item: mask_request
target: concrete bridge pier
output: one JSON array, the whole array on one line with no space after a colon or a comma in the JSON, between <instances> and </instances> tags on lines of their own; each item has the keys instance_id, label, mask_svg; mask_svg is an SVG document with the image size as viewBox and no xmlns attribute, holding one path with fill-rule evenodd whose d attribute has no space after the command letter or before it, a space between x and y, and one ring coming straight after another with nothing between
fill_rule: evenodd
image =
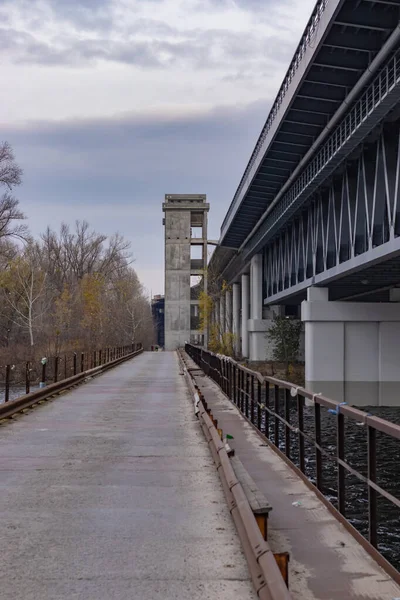
<instances>
[{"instance_id":1,"label":"concrete bridge pier","mask_svg":"<svg viewBox=\"0 0 400 600\"><path fill-rule=\"evenodd\" d=\"M241 323L242 329L241 350L242 357L249 358L249 333L248 329L249 311L249 278L248 274L243 274L241 277L241 302L242 316Z\"/></svg>"},{"instance_id":2,"label":"concrete bridge pier","mask_svg":"<svg viewBox=\"0 0 400 600\"><path fill-rule=\"evenodd\" d=\"M240 296L241 292L239 283L233 283L232 288L232 331L234 338L235 350L235 354L240 355Z\"/></svg>"},{"instance_id":3,"label":"concrete bridge pier","mask_svg":"<svg viewBox=\"0 0 400 600\"><path fill-rule=\"evenodd\" d=\"M327 288L310 287L307 293L307 300L302 303L302 319L305 324L305 338L306 388L340 401L359 406L387 406L400 405L400 353L399 349L400 331L400 302L370 303L329 301Z\"/></svg>"},{"instance_id":4,"label":"concrete bridge pier","mask_svg":"<svg viewBox=\"0 0 400 600\"><path fill-rule=\"evenodd\" d=\"M262 320L263 297L262 290L263 273L262 270L262 255L258 254L252 257L250 267L250 318L248 323L249 339L249 357L251 361L265 360L266 356L266 340L267 322Z\"/></svg>"}]
</instances>

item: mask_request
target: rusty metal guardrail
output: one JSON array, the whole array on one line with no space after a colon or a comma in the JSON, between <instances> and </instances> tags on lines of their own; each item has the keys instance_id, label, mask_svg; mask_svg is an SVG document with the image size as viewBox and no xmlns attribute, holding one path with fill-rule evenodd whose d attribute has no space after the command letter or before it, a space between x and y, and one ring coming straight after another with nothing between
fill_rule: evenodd
<instances>
[{"instance_id":1,"label":"rusty metal guardrail","mask_svg":"<svg viewBox=\"0 0 400 600\"><path fill-rule=\"evenodd\" d=\"M292 600L290 594L268 542L264 540L241 484L237 478L224 445L213 422L208 414L201 395L188 371L182 356L178 351L178 357L190 391L194 401L194 407L209 446L220 477L229 508L237 529L247 561L252 581L259 598L263 600Z\"/></svg>"},{"instance_id":2,"label":"rusty metal guardrail","mask_svg":"<svg viewBox=\"0 0 400 600\"><path fill-rule=\"evenodd\" d=\"M400 500L379 485L377 463L377 433L380 432L400 441L400 426L356 408L309 391L300 386L271 377L265 376L242 365L229 357L218 355L187 343L185 349L188 354L205 374L215 381L227 396L275 452L288 463L291 467L317 495L330 511L393 579L400 585L400 573L378 550L378 500L379 496L392 504L395 508L400 508ZM368 490L368 540L346 519L346 472L367 486ZM346 418L365 428L367 440L366 475L353 468L345 456L345 434ZM321 409L325 409L336 418L336 455L328 451L323 445L321 426ZM323 460L335 464L337 469L337 509L323 492ZM306 444L314 448L315 474L314 483L306 474ZM304 409L306 400L313 406L314 427L313 436L305 430ZM297 465L291 453L293 437L297 444ZM292 407L296 409L296 423L293 422Z\"/></svg>"},{"instance_id":3,"label":"rusty metal guardrail","mask_svg":"<svg viewBox=\"0 0 400 600\"><path fill-rule=\"evenodd\" d=\"M40 401L73 387L81 383L90 377L96 376L142 353L144 348L140 347L139 349L122 355L117 358L103 364L82 372L60 381L54 383L30 393L22 396L13 401L6 402L0 405L0 419L4 419L32 406Z\"/></svg>"},{"instance_id":4,"label":"rusty metal guardrail","mask_svg":"<svg viewBox=\"0 0 400 600\"><path fill-rule=\"evenodd\" d=\"M17 389L25 389L25 394L29 394L34 387L44 387L50 383L56 383L61 380L106 363L121 357L140 348L141 344L133 343L128 345L102 348L94 350L78 351L71 351L64 354L47 357L41 359L8 363L0 366L0 399L7 403L10 399L10 395Z\"/></svg>"}]
</instances>

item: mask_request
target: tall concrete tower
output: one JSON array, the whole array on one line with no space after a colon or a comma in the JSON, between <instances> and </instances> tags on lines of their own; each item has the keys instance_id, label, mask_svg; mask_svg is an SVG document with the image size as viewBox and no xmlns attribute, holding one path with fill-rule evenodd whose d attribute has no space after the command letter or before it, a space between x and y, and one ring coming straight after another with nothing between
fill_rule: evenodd
<instances>
[{"instance_id":1,"label":"tall concrete tower","mask_svg":"<svg viewBox=\"0 0 400 600\"><path fill-rule=\"evenodd\" d=\"M203 344L205 332L199 332L199 294L202 289L207 290L207 279L206 275L207 259L207 215L209 208L204 194L166 194L163 205L165 232L165 350L173 350L184 345L185 341Z\"/></svg>"}]
</instances>

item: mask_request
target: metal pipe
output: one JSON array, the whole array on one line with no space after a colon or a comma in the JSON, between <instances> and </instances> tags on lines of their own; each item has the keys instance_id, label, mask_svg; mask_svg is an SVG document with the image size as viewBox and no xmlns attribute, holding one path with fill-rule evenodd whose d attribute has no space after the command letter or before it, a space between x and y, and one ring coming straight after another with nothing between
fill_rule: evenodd
<instances>
[{"instance_id":1,"label":"metal pipe","mask_svg":"<svg viewBox=\"0 0 400 600\"><path fill-rule=\"evenodd\" d=\"M312 154L328 135L349 108L349 105L353 103L357 95L376 72L381 65L400 40L400 23L399 23L374 59L349 93L333 116L292 173L273 201L266 210L257 224L246 238L239 248L238 253L242 250L279 201L301 171L309 161Z\"/></svg>"}]
</instances>

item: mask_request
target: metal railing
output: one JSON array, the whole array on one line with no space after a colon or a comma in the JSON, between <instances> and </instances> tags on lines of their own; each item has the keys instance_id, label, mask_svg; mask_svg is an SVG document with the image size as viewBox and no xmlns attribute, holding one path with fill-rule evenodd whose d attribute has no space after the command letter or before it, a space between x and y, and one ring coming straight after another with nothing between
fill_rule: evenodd
<instances>
[{"instance_id":1,"label":"metal railing","mask_svg":"<svg viewBox=\"0 0 400 600\"><path fill-rule=\"evenodd\" d=\"M40 360L11 363L4 365L0 365L0 403L15 399L25 394L29 394L34 389L44 387L48 384L60 382L80 373L109 363L141 349L142 345L138 343L128 345L105 348L83 352L72 352L59 356L45 357Z\"/></svg>"},{"instance_id":2,"label":"metal railing","mask_svg":"<svg viewBox=\"0 0 400 600\"><path fill-rule=\"evenodd\" d=\"M398 100L400 92L399 88L400 78L400 48L382 68L375 78L356 102L307 166L273 209L266 220L265 226L256 233L251 241L251 248L255 247L262 241L266 243L274 234L318 188L323 181L334 172L337 167L362 140L371 130L391 109Z\"/></svg>"},{"instance_id":3,"label":"metal railing","mask_svg":"<svg viewBox=\"0 0 400 600\"><path fill-rule=\"evenodd\" d=\"M400 426L343 403L338 402L284 381L262 375L243 366L228 357L222 356L186 343L185 351L206 374L219 385L224 393L250 422L266 439L271 446L303 479L317 494L324 503L383 568L400 584L400 572L378 551L379 543L378 503L382 499L395 509L400 509L400 499L380 485L377 461L377 437L384 434L394 441L400 440ZM357 468L351 464L354 458L348 451L346 444L349 422L365 429L366 447L366 460L364 465ZM355 499L367 506L367 531L362 533L346 519ZM367 492L361 497L353 492L351 499L347 495L349 477L366 487ZM393 537L393 523L399 527L399 518L395 521L391 515L389 536ZM336 494L332 489L332 471L336 480ZM336 437L332 445L332 431ZM336 428L332 422L332 415L335 419Z\"/></svg>"}]
</instances>

